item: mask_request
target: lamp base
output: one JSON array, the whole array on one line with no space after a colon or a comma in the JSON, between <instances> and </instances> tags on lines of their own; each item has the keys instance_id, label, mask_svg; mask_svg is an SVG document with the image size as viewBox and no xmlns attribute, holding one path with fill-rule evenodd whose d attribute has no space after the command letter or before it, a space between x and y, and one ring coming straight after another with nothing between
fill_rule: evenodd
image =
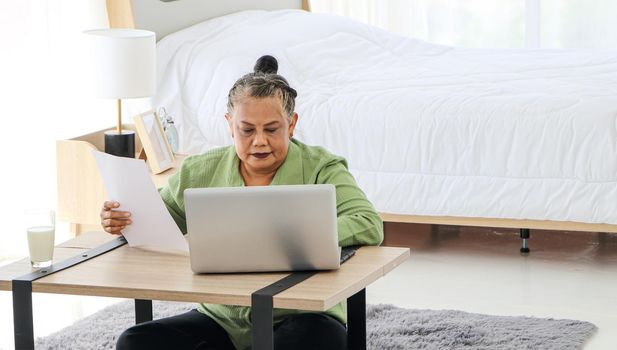
<instances>
[{"instance_id":1,"label":"lamp base","mask_svg":"<svg viewBox=\"0 0 617 350\"><path fill-rule=\"evenodd\" d=\"M115 130L109 130L104 132L105 144L105 152L109 154L122 157L133 158L135 157L135 132L130 130L123 130L120 134Z\"/></svg>"}]
</instances>

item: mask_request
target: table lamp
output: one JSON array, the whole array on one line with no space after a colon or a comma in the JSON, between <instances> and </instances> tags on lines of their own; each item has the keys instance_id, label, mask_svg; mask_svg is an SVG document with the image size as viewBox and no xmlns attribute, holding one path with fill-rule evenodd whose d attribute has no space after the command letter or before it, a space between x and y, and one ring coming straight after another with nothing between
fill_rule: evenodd
<instances>
[{"instance_id":1,"label":"table lamp","mask_svg":"<svg viewBox=\"0 0 617 350\"><path fill-rule=\"evenodd\" d=\"M118 113L116 130L105 131L105 152L116 156L135 157L135 132L122 129L122 99L147 97L153 95L155 90L155 33L150 31L134 29L98 29L84 32L89 35L92 46L94 69L96 77L96 90L99 97L117 99L117 107Z\"/></svg>"}]
</instances>

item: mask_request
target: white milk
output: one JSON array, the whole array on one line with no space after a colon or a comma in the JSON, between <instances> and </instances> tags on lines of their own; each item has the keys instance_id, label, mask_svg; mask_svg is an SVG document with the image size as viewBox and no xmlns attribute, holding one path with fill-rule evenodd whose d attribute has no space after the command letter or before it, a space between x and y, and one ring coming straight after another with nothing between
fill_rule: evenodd
<instances>
[{"instance_id":1,"label":"white milk","mask_svg":"<svg viewBox=\"0 0 617 350\"><path fill-rule=\"evenodd\" d=\"M44 262L52 260L54 247L54 236L55 230L53 226L35 226L27 229L28 243L31 261L35 263L40 262Z\"/></svg>"}]
</instances>

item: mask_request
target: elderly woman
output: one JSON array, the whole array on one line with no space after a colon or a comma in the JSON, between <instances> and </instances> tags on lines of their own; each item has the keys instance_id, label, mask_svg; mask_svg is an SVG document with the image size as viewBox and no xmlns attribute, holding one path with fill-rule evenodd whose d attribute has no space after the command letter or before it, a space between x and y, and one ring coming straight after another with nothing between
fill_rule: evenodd
<instances>
[{"instance_id":1,"label":"elderly woman","mask_svg":"<svg viewBox=\"0 0 617 350\"><path fill-rule=\"evenodd\" d=\"M276 74L278 64L272 56L264 56L257 61L254 73L247 74L235 82L229 93L226 118L234 145L209 151L203 154L186 158L177 174L171 177L167 186L159 191L170 213L182 231L186 234L186 226L183 193L186 188L205 187L253 186L303 184L334 184L336 191L339 245L343 246L363 244L376 245L381 243L383 236L382 221L347 169L346 161L320 147L308 146L292 137L299 117L294 111L296 92L282 76ZM117 341L117 349L248 349L251 341L251 311L249 307L208 304L200 304L197 309L172 317L139 324L124 331ZM346 304L341 303L323 313L283 309L274 309L274 343L276 349L346 349ZM131 224L130 213L118 210L120 203L107 201L101 213L102 225L110 234L121 234L122 229Z\"/></svg>"}]
</instances>

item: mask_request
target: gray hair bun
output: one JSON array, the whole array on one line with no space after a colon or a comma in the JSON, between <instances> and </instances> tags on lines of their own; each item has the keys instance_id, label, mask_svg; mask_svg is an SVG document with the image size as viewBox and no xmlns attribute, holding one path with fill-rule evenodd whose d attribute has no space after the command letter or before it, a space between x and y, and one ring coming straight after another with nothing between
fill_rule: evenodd
<instances>
[{"instance_id":1,"label":"gray hair bun","mask_svg":"<svg viewBox=\"0 0 617 350\"><path fill-rule=\"evenodd\" d=\"M254 67L254 72L246 74L236 81L230 90L228 95L227 110L230 115L233 114L234 109L237 104L242 102L244 98L249 97L263 98L266 97L276 97L281 99L282 105L286 113L289 117L293 116L295 107L295 100L297 93L295 89L291 88L289 84L285 78L277 74L278 68L278 63L276 59L268 54L258 59Z\"/></svg>"},{"instance_id":2,"label":"gray hair bun","mask_svg":"<svg viewBox=\"0 0 617 350\"><path fill-rule=\"evenodd\" d=\"M254 72L257 73L272 74L276 74L278 70L278 63L276 59L272 56L268 55L264 55L257 60L254 67Z\"/></svg>"}]
</instances>

